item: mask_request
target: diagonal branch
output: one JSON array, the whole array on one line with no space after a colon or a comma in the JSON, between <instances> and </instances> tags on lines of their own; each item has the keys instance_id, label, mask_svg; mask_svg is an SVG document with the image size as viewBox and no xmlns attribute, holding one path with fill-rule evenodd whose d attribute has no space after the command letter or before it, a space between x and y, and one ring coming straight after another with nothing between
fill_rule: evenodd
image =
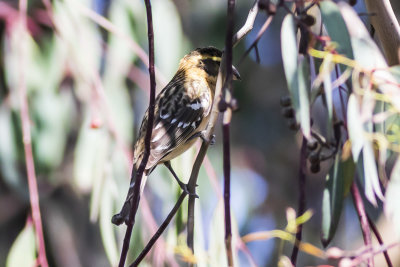
<instances>
[{"instance_id":1,"label":"diagonal branch","mask_svg":"<svg viewBox=\"0 0 400 267\"><path fill-rule=\"evenodd\" d=\"M153 236L146 246L135 260L130 266L131 267L138 266L150 250L157 240L161 235L167 227L176 213L180 207L187 194L187 193L183 191L177 201L175 205L157 231Z\"/></svg>"},{"instance_id":2,"label":"diagonal branch","mask_svg":"<svg viewBox=\"0 0 400 267\"><path fill-rule=\"evenodd\" d=\"M374 223L368 215L367 213L367 219L370 227L376 237L377 240L380 245L384 246L384 243L382 238L378 230L374 224ZM384 250L383 253L384 257L388 267L393 267L393 265L390 258L387 250Z\"/></svg>"},{"instance_id":3,"label":"diagonal branch","mask_svg":"<svg viewBox=\"0 0 400 267\"><path fill-rule=\"evenodd\" d=\"M358 188L355 181L354 180L351 186L351 192L353 199L354 204L360 221L365 246L369 249L367 250L372 250L372 243L370 230L366 213L364 205ZM368 267L373 267L374 265L373 258L372 254L368 259Z\"/></svg>"}]
</instances>

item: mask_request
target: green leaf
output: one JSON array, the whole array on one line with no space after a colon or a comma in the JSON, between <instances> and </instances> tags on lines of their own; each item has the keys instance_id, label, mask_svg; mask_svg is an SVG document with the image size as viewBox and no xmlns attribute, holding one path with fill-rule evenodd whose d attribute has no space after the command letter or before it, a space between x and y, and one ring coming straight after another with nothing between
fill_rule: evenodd
<instances>
[{"instance_id":1,"label":"green leaf","mask_svg":"<svg viewBox=\"0 0 400 267\"><path fill-rule=\"evenodd\" d=\"M300 123L302 131L305 137L310 137L310 131L311 127L310 122L310 108L309 91L310 85L309 64L306 58L302 58L299 64L298 81L299 89L298 87L299 93L299 102L300 106L299 110L300 116Z\"/></svg>"},{"instance_id":2,"label":"green leaf","mask_svg":"<svg viewBox=\"0 0 400 267\"><path fill-rule=\"evenodd\" d=\"M389 134L395 137L393 141L392 139L392 144L400 145L400 115L398 112L387 118L384 122L384 132L385 134ZM400 83L400 66L398 65L389 68L389 71L393 77L397 82L398 83ZM385 104L385 111L393 107L386 103Z\"/></svg>"},{"instance_id":3,"label":"green leaf","mask_svg":"<svg viewBox=\"0 0 400 267\"><path fill-rule=\"evenodd\" d=\"M336 47L337 53L345 55L348 59L353 59L353 52L350 38L348 30L344 20L340 12L339 8L334 2L328 1L322 1L320 4L320 8L323 21L325 26L332 41L336 42L338 46Z\"/></svg>"},{"instance_id":4,"label":"green leaf","mask_svg":"<svg viewBox=\"0 0 400 267\"><path fill-rule=\"evenodd\" d=\"M331 60L333 56L329 55L328 56L324 58L321 68L320 75L322 74L323 76L323 83L324 87L326 104L328 112L327 134L327 139L331 141L333 134L332 122L333 116L333 103L331 73L331 72L334 67Z\"/></svg>"},{"instance_id":5,"label":"green leaf","mask_svg":"<svg viewBox=\"0 0 400 267\"><path fill-rule=\"evenodd\" d=\"M397 233L397 237L400 241L400 208L399 210L400 204L400 157L398 157L396 162L394 166L390 177L390 181L387 188L385 206L384 205L385 212L388 218L390 218L394 225Z\"/></svg>"},{"instance_id":6,"label":"green leaf","mask_svg":"<svg viewBox=\"0 0 400 267\"><path fill-rule=\"evenodd\" d=\"M110 137L106 128L91 129L89 125L90 115L87 111L84 117L86 117L79 134L74 157L74 184L83 192L89 192L92 188L94 181L104 174L104 166L108 159Z\"/></svg>"},{"instance_id":7,"label":"green leaf","mask_svg":"<svg viewBox=\"0 0 400 267\"><path fill-rule=\"evenodd\" d=\"M179 61L182 56L182 51L184 50L186 41L182 33L182 27L179 14L173 1L169 0L165 0L161 1L154 1L152 4L153 19L154 27L155 55L156 65L160 68L161 72L167 77L172 77L176 71Z\"/></svg>"},{"instance_id":8,"label":"green leaf","mask_svg":"<svg viewBox=\"0 0 400 267\"><path fill-rule=\"evenodd\" d=\"M341 152L340 149L336 155L334 163L329 172L326 178L325 188L323 193L322 212L322 233L321 240L325 248L330 243L335 234L343 207L343 203L345 195L349 188L355 172L355 165L351 157L344 161L341 160Z\"/></svg>"},{"instance_id":9,"label":"green leaf","mask_svg":"<svg viewBox=\"0 0 400 267\"><path fill-rule=\"evenodd\" d=\"M310 113L308 89L310 84L309 81L309 65L306 59L298 60L298 56L296 36L297 27L295 23L292 15L288 14L283 21L281 31L281 49L286 53L282 53L282 57L284 66L285 74L292 100L294 108L296 112L296 120L300 123L304 136L310 137Z\"/></svg>"},{"instance_id":10,"label":"green leaf","mask_svg":"<svg viewBox=\"0 0 400 267\"><path fill-rule=\"evenodd\" d=\"M364 137L364 132L360 114L358 101L355 95L351 94L348 102L347 119L348 125L349 137L351 144L352 153L354 161L357 162L361 151L363 147L365 142Z\"/></svg>"},{"instance_id":11,"label":"green leaf","mask_svg":"<svg viewBox=\"0 0 400 267\"><path fill-rule=\"evenodd\" d=\"M379 179L373 150L371 141L365 138L365 128L369 125L363 126L358 102L356 97L353 93L349 98L347 115L348 117L348 124L349 137L352 147L352 153L354 161L359 163L357 165L361 165L359 170L361 179L364 184L364 191L367 198L373 205L377 206L375 195L382 199L384 198L379 183ZM362 152L362 157L359 157L361 150Z\"/></svg>"},{"instance_id":12,"label":"green leaf","mask_svg":"<svg viewBox=\"0 0 400 267\"><path fill-rule=\"evenodd\" d=\"M320 7L322 20L325 26L331 40L337 44L336 51L350 59L354 59L353 50L349 33L344 20L337 4L331 1L324 1L320 3ZM345 72L347 67L339 63L340 72ZM346 83L349 88L351 88L351 81L346 79ZM325 79L324 82L325 85Z\"/></svg>"},{"instance_id":13,"label":"green leaf","mask_svg":"<svg viewBox=\"0 0 400 267\"><path fill-rule=\"evenodd\" d=\"M30 267L35 266L36 260L36 250L34 230L31 222L28 222L24 229L20 233L14 242L7 257L6 263L6 267Z\"/></svg>"},{"instance_id":14,"label":"green leaf","mask_svg":"<svg viewBox=\"0 0 400 267\"><path fill-rule=\"evenodd\" d=\"M93 88L91 85L94 81L95 76L98 71L102 57L101 54L101 37L97 25L84 16L81 11L83 5L90 9L90 1L55 1L53 5L53 13L54 23L57 30L57 34L62 40L63 47L68 51L67 64L74 78L75 85L74 89L78 97L85 100L90 98Z\"/></svg>"},{"instance_id":15,"label":"green leaf","mask_svg":"<svg viewBox=\"0 0 400 267\"><path fill-rule=\"evenodd\" d=\"M377 206L375 195L379 197L382 200L384 200L383 194L379 183L379 179L376 165L374 153L372 145L370 142L366 142L363 148L363 160L364 164L363 165L364 169L365 195L370 202L375 206Z\"/></svg>"},{"instance_id":16,"label":"green leaf","mask_svg":"<svg viewBox=\"0 0 400 267\"><path fill-rule=\"evenodd\" d=\"M338 5L350 36L353 49L354 58L356 61L359 67L370 70L377 70L386 69L388 66L385 59L380 50L372 38L357 14L352 7L342 1ZM374 74L374 82L379 83L379 90L389 97L391 102L396 109L400 111L400 91L396 85L387 81L394 81L393 77L385 71L379 71ZM362 114L369 118L371 114ZM372 113L372 109L368 111Z\"/></svg>"},{"instance_id":17,"label":"green leaf","mask_svg":"<svg viewBox=\"0 0 400 267\"><path fill-rule=\"evenodd\" d=\"M69 129L70 122L73 117L73 113L72 109L73 105L72 95L68 92L57 93L40 91L32 99L33 119L35 123L32 128L32 140L34 147L34 155L39 167L44 167L49 169L53 169L59 166L63 160Z\"/></svg>"},{"instance_id":18,"label":"green leaf","mask_svg":"<svg viewBox=\"0 0 400 267\"><path fill-rule=\"evenodd\" d=\"M209 233L209 255L208 266L228 266L227 263L226 250L224 238L225 234L224 206L223 200L220 199L214 212L211 223L211 229ZM238 266L238 256L235 249L236 245L236 238L235 233L239 232L238 231L236 222L233 213L231 214L232 236L232 244L233 254L234 266Z\"/></svg>"},{"instance_id":19,"label":"green leaf","mask_svg":"<svg viewBox=\"0 0 400 267\"><path fill-rule=\"evenodd\" d=\"M117 266L119 258L119 253L115 236L114 231L114 225L110 221L114 213L112 191L111 192L112 187L111 164L106 164L109 165L105 168L107 169L104 181L104 186L102 187L100 215L100 229L102 241L106 254L111 266Z\"/></svg>"},{"instance_id":20,"label":"green leaf","mask_svg":"<svg viewBox=\"0 0 400 267\"><path fill-rule=\"evenodd\" d=\"M395 65L397 66L392 66L387 70L391 73L398 83L400 83L400 65Z\"/></svg>"},{"instance_id":21,"label":"green leaf","mask_svg":"<svg viewBox=\"0 0 400 267\"><path fill-rule=\"evenodd\" d=\"M19 171L21 167L20 166L20 161L23 156L23 148L18 147L18 141L22 144L22 134L16 129L20 122L17 115L18 123L13 122L13 118L11 110L5 105L0 105L0 166L1 174L8 186L12 186L14 190L22 189L26 189L21 181L27 179L22 177Z\"/></svg>"}]
</instances>

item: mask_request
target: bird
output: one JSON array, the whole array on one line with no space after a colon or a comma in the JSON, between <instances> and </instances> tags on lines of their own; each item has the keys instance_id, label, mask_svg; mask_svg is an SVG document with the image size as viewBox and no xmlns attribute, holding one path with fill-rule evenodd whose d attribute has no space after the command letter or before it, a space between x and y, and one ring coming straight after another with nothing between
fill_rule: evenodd
<instances>
[{"instance_id":1,"label":"bird","mask_svg":"<svg viewBox=\"0 0 400 267\"><path fill-rule=\"evenodd\" d=\"M192 146L199 137L204 139L204 133L209 121L214 98L215 90L221 59L223 52L215 47L209 46L210 47L198 48L185 55L180 61L178 69L172 79L161 91L157 96L155 100L154 119L150 144L150 155L144 171L142 180L140 194L142 194L145 183L150 173L154 170L157 165L164 164L172 174L182 189L188 193L186 185L177 176L173 170L170 161L184 152ZM134 146L134 153L133 164L130 187L124 204L120 212L112 217L112 223L118 225L124 222L128 225L129 214L131 210L133 195L133 188L136 178L136 173L143 158L145 147L145 137L148 124L149 110L147 110L143 118L140 128L137 140ZM240 75L236 68L232 66L233 80L240 80Z\"/></svg>"}]
</instances>

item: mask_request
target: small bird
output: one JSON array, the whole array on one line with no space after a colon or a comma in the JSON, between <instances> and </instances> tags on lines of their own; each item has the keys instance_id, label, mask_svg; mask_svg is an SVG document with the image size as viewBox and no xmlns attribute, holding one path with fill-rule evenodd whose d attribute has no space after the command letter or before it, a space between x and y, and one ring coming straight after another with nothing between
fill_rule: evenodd
<instances>
[{"instance_id":1,"label":"small bird","mask_svg":"<svg viewBox=\"0 0 400 267\"><path fill-rule=\"evenodd\" d=\"M180 155L192 146L198 137L204 138L202 135L208 124L215 92L217 77L221 60L222 52L214 47L208 47L204 48L198 48L188 54L180 61L178 70L172 79L158 95L155 101L155 107L154 120L150 146L150 155L143 176L141 187L141 193L147 178L157 165L164 164L170 171L182 189L187 192L187 187L177 176L171 167L170 160ZM136 172L143 158L145 145L144 143L149 115L147 110L142 121L137 141L134 147L134 153L132 177L127 197L120 213L113 216L112 223L119 225L124 222L127 223L131 209L133 194L133 188L136 178ZM233 73L233 79L240 79L239 73L232 65Z\"/></svg>"}]
</instances>

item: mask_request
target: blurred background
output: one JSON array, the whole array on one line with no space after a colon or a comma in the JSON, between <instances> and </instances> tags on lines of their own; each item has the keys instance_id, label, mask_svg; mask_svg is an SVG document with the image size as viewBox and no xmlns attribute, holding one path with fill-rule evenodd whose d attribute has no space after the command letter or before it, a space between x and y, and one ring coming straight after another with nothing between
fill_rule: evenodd
<instances>
[{"instance_id":1,"label":"blurred background","mask_svg":"<svg viewBox=\"0 0 400 267\"><path fill-rule=\"evenodd\" d=\"M26 82L34 160L38 184L46 248L50 266L117 266L125 226L117 227L111 224L111 216L119 210L127 194L133 144L143 115L148 105L149 79L146 65L147 43L146 15L143 0L28 1L27 29L21 24L17 1L0 0L0 264L4 267L24 228L31 226L29 197L21 129L19 90L21 80ZM268 16L264 11L258 14L253 31L234 49L234 64L241 74L242 82L234 82L234 91L240 108L233 116L231 130L232 179L231 198L234 220L234 232L241 236L254 232L286 228L286 208L298 206L299 135L288 128L287 121L281 115L280 98L288 93L282 65L280 46L280 28L285 12L280 10L259 42L260 63L256 62L254 51L247 57L240 60ZM212 46L223 49L226 29L226 1L152 0L155 37L155 60L157 68L157 91L161 90L176 71L180 58L197 47ZM199 178L198 194L200 198L196 203L195 250L200 262L198 266L225 266L222 194L222 163L221 124L216 126L216 144L210 148ZM138 254L174 205L181 191L165 168L160 166L153 172L148 181L133 234L128 263ZM185 247L186 202L146 261L148 266L169 265L181 262L180 249ZM321 248L320 236L321 222L320 206L326 173L330 165L328 161L317 174L307 174L307 209L312 209L315 215L305 224L303 240ZM356 249L362 245L362 235L352 201L349 196L337 233L331 245L346 249ZM280 240L249 242L247 246L256 266L276 266ZM171 163L183 181L188 179L198 145ZM240 0L236 2L235 19L235 31L243 25L253 2ZM300 251L298 266L318 265L321 261ZM382 210L367 206L368 212L373 215L378 226L385 225L380 216ZM237 258L241 266L250 266L248 253L238 250ZM400 11L400 1L391 0L392 5L398 18ZM357 1L356 10L364 13L363 1ZM283 254L290 255L292 246L286 243ZM19 246L27 250L35 245L32 241Z\"/></svg>"}]
</instances>

